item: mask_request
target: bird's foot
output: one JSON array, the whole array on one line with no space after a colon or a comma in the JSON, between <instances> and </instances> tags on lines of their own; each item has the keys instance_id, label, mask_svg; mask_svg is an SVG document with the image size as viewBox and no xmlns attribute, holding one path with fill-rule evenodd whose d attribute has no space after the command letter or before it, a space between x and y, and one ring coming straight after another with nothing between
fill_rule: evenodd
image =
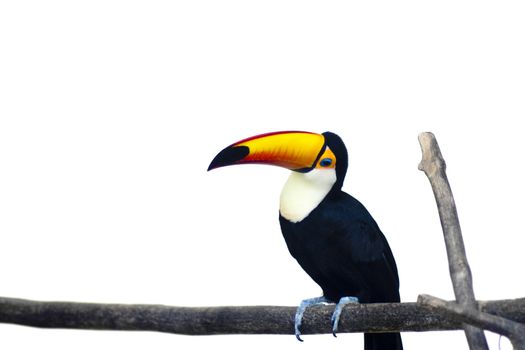
<instances>
[{"instance_id":1,"label":"bird's foot","mask_svg":"<svg viewBox=\"0 0 525 350\"><path fill-rule=\"evenodd\" d=\"M336 305L334 312L332 315L331 319L332 325L332 332L334 337L336 337L340 316L345 305L352 303L359 303L359 301L357 297L349 296L345 296L347 297L342 297Z\"/></svg>"},{"instance_id":2,"label":"bird's foot","mask_svg":"<svg viewBox=\"0 0 525 350\"><path fill-rule=\"evenodd\" d=\"M298 307L296 311L295 318L295 335L298 340L302 342L303 341L300 336L301 335L300 328L302 322L302 318L305 311L307 307L320 304L330 303L330 301L323 296L319 297L313 298L303 300Z\"/></svg>"}]
</instances>

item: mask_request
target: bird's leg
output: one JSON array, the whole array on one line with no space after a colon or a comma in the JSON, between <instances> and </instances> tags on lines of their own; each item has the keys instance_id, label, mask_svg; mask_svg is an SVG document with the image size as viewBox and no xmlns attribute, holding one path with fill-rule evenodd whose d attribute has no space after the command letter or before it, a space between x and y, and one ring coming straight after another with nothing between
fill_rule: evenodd
<instances>
[{"instance_id":1,"label":"bird's leg","mask_svg":"<svg viewBox=\"0 0 525 350\"><path fill-rule=\"evenodd\" d=\"M347 297L342 297L336 305L334 312L332 315L331 319L332 323L332 329L334 337L336 337L340 316L345 305L349 304L350 303L358 303L359 301L357 297L349 296L345 296Z\"/></svg>"},{"instance_id":2,"label":"bird's leg","mask_svg":"<svg viewBox=\"0 0 525 350\"><path fill-rule=\"evenodd\" d=\"M320 304L329 303L331 302L323 296L320 297L317 297L303 300L298 307L296 311L295 318L295 335L298 340L302 342L303 341L300 336L301 335L300 331L300 327L302 322L302 318L305 311L307 307Z\"/></svg>"}]
</instances>

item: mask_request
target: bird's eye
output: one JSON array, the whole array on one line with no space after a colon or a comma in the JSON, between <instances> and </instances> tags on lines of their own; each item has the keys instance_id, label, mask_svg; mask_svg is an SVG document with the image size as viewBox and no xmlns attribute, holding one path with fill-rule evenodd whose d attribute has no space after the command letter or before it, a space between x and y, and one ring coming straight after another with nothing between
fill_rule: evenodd
<instances>
[{"instance_id":1,"label":"bird's eye","mask_svg":"<svg viewBox=\"0 0 525 350\"><path fill-rule=\"evenodd\" d=\"M331 165L332 163L332 159L330 158L325 158L323 159L319 162L320 166L325 167L327 167Z\"/></svg>"}]
</instances>

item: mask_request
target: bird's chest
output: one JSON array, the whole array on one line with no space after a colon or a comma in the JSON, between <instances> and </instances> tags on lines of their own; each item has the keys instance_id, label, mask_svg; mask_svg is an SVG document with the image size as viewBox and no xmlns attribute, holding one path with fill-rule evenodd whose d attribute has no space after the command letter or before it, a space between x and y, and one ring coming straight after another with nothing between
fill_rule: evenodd
<instances>
[{"instance_id":1,"label":"bird's chest","mask_svg":"<svg viewBox=\"0 0 525 350\"><path fill-rule=\"evenodd\" d=\"M330 258L335 252L339 250L343 243L343 237L337 232L336 227L317 215L315 211L308 217L300 222L294 223L281 216L280 220L282 233L291 254L300 262L303 260L316 261L323 261Z\"/></svg>"},{"instance_id":2,"label":"bird's chest","mask_svg":"<svg viewBox=\"0 0 525 350\"><path fill-rule=\"evenodd\" d=\"M323 221L313 222L304 221L297 223L292 223L281 217L281 227L284 238L291 254L306 272L323 290L323 294L330 300L336 301L343 296L354 296L366 300L364 292L366 287L358 267L355 263L348 232L337 229L336 225L317 225Z\"/></svg>"}]
</instances>

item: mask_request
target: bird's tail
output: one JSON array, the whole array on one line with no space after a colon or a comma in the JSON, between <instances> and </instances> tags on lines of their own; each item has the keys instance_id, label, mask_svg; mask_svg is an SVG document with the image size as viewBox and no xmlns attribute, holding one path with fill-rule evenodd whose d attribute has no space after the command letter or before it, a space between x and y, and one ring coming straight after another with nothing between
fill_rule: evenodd
<instances>
[{"instance_id":1,"label":"bird's tail","mask_svg":"<svg viewBox=\"0 0 525 350\"><path fill-rule=\"evenodd\" d=\"M402 350L403 348L400 333L364 333L364 350Z\"/></svg>"}]
</instances>

